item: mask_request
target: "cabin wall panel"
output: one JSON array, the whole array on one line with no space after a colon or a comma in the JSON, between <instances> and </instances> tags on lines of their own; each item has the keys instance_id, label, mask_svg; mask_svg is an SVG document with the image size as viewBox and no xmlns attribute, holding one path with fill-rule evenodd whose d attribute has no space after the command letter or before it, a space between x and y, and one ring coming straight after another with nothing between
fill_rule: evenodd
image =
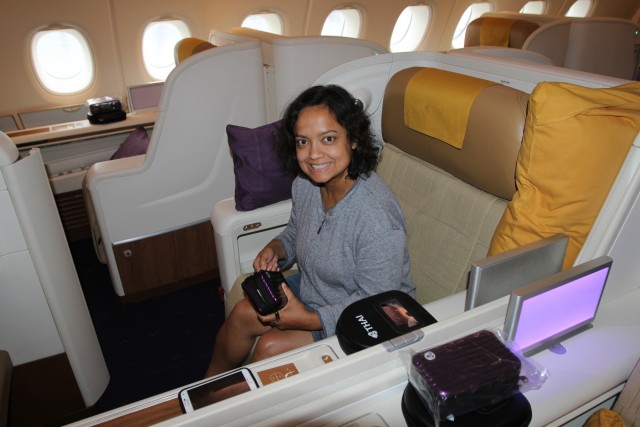
<instances>
[{"instance_id":1,"label":"cabin wall panel","mask_svg":"<svg viewBox=\"0 0 640 427\"><path fill-rule=\"evenodd\" d=\"M490 2L492 5L492 12L507 11L516 12L520 10L529 0L491 0Z\"/></svg>"},{"instance_id":2,"label":"cabin wall panel","mask_svg":"<svg viewBox=\"0 0 640 427\"><path fill-rule=\"evenodd\" d=\"M446 17L451 16L451 10L455 3L445 0L429 0L426 4L431 8L431 15L430 24L425 38L418 47L418 50L429 51L443 51L451 48L451 40L455 27L449 31Z\"/></svg>"},{"instance_id":3,"label":"cabin wall panel","mask_svg":"<svg viewBox=\"0 0 640 427\"><path fill-rule=\"evenodd\" d=\"M0 112L14 112L81 103L92 97L122 93L122 80L116 52L113 41L114 37L109 18L110 14L108 2L89 2L81 0L70 0L50 2L43 2L39 0L12 0L3 2L0 17L0 38L5 41L0 47L0 55L3 59L2 74L0 81ZM93 50L97 69L95 82L88 91L72 96L60 96L49 93L41 88L31 70L29 55L29 43L31 34L36 30L53 23L67 24L78 28L86 35Z\"/></svg>"},{"instance_id":4,"label":"cabin wall panel","mask_svg":"<svg viewBox=\"0 0 640 427\"><path fill-rule=\"evenodd\" d=\"M228 32L234 27L240 26L247 15L261 11L269 11L279 13L283 20L284 35L300 35L305 34L308 5L314 3L309 0L246 0L234 3L232 8L227 0L214 0L208 2L209 14L209 30L213 29Z\"/></svg>"},{"instance_id":5,"label":"cabin wall panel","mask_svg":"<svg viewBox=\"0 0 640 427\"><path fill-rule=\"evenodd\" d=\"M318 35L326 17L331 10L344 5L351 5L363 11L364 23L362 38L387 47L397 17L405 7L416 3L411 0L355 0L351 2L336 0L245 0L231 4L225 0L108 0L103 1L59 0L48 2L37 0L4 0L0 7L0 35L5 41L0 48L3 64L0 82L0 114L37 110L81 103L91 97L110 95L124 96L128 85L140 84L150 81L139 55L143 28L152 19L171 16L184 18L192 28L194 36L206 39L210 30L229 31L240 24L248 14L265 10L270 10L281 14L286 36ZM88 91L71 96L59 96L48 93L40 87L31 71L29 55L29 37L36 29L55 23L69 24L77 27L86 34L94 51L97 70L96 80ZM450 42L457 23L464 10L477 0L420 0L432 8L433 20L425 39L418 49L429 51L443 51L451 48ZM591 16L606 16L633 19L639 15L638 0L596 0ZM574 0L547 0L547 15L563 16ZM527 0L490 0L494 10L518 11Z\"/></svg>"},{"instance_id":6,"label":"cabin wall panel","mask_svg":"<svg viewBox=\"0 0 640 427\"><path fill-rule=\"evenodd\" d=\"M429 29L427 35L422 43L417 50L426 51L446 51L451 49L453 36L460 18L469 6L476 2L473 0L458 0L454 1L446 0L430 0L426 3L431 7L432 16L431 21L433 25Z\"/></svg>"},{"instance_id":7,"label":"cabin wall panel","mask_svg":"<svg viewBox=\"0 0 640 427\"><path fill-rule=\"evenodd\" d=\"M636 4L627 0L595 0L591 14L591 16L598 16L630 19L638 7Z\"/></svg>"},{"instance_id":8,"label":"cabin wall panel","mask_svg":"<svg viewBox=\"0 0 640 427\"><path fill-rule=\"evenodd\" d=\"M565 0L546 0L547 4L545 12L545 15L563 16L564 14L569 8L573 3L574 0L569 1Z\"/></svg>"},{"instance_id":9,"label":"cabin wall panel","mask_svg":"<svg viewBox=\"0 0 640 427\"><path fill-rule=\"evenodd\" d=\"M357 1L349 4L358 9L362 12L363 24L363 28L360 38L376 43L384 47L389 48L390 37L394 27L397 18L405 7L412 4L413 2L406 0L390 2L383 0L372 0L368 1ZM307 23L302 34L307 35L317 35L321 33L325 20L330 12L345 5L345 1L333 0L332 1L310 2ZM383 14L375 12L381 10L385 10Z\"/></svg>"},{"instance_id":10,"label":"cabin wall panel","mask_svg":"<svg viewBox=\"0 0 640 427\"><path fill-rule=\"evenodd\" d=\"M149 22L162 17L167 17L183 19L188 24L194 37L207 40L211 26L210 19L212 7L209 2L200 0L184 0L180 1L170 0L111 0L113 11L113 25L117 35L116 46L119 52L122 63L124 80L123 89L128 86L142 84L152 81L151 77L147 74L140 54L144 29Z\"/></svg>"}]
</instances>

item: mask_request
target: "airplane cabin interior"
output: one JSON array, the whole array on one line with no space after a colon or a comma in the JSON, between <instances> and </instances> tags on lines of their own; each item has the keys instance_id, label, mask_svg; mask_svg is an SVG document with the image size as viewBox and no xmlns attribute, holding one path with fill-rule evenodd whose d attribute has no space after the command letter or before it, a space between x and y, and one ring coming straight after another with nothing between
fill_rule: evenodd
<instances>
[{"instance_id":1,"label":"airplane cabin interior","mask_svg":"<svg viewBox=\"0 0 640 427\"><path fill-rule=\"evenodd\" d=\"M228 4L219 0L83 2L68 0L45 5L28 0L0 5L0 33L4 36L0 115L0 427L157 425L164 426L245 425L268 426L412 426L449 425L598 426L596 416L618 417L630 426L640 423L640 316L640 272L636 252L640 221L640 0L523 0L325 1L249 0ZM393 193L403 211L416 302L432 321L401 327L370 320L385 310L377 308L355 322L366 341L345 345L347 331L261 361L245 363L241 372L254 383L251 390L193 410L185 410L182 391L205 380L196 378L100 409L120 367L107 351L86 277L82 268L102 271L101 293L142 324L138 308L204 285L219 301L220 324L245 295L241 284L252 272L255 255L287 226L292 210L290 187L278 187L282 166L274 163L278 123L290 102L310 85L341 85L364 107L381 152L376 172ZM455 349L442 370L463 372L471 365L456 359L459 350L467 358L483 339L496 340L519 365L508 380L490 373L483 384L492 390L478 399L466 390L446 400L428 380L430 359ZM528 307L547 296L556 305L538 305L532 333L544 332L557 317L589 304L586 316L560 327L562 333L536 337L536 353L524 355L517 348ZM499 286L501 293L470 307L468 291L471 265L486 265L484 286ZM545 238L557 239L563 237L562 251L526 261L526 247ZM537 262L556 263L555 272L536 280L528 269ZM489 275L499 262L508 279ZM391 336L366 342L390 326ZM568 300L557 296L579 285ZM514 284L514 276L527 277L526 285ZM472 374L492 372L482 363ZM592 300L580 297L593 285ZM525 263L507 264L525 253Z\"/></svg>"}]
</instances>

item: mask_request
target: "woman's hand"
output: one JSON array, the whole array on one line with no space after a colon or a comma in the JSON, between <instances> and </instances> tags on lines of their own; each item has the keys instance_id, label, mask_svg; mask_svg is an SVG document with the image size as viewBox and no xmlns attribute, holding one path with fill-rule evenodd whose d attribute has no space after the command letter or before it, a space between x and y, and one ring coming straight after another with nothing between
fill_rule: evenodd
<instances>
[{"instance_id":1,"label":"woman's hand","mask_svg":"<svg viewBox=\"0 0 640 427\"><path fill-rule=\"evenodd\" d=\"M270 271L279 271L278 262L279 258L284 258L284 250L280 242L276 240L271 240L258 254L253 263L253 267L255 271L265 270Z\"/></svg>"},{"instance_id":2,"label":"woman's hand","mask_svg":"<svg viewBox=\"0 0 640 427\"><path fill-rule=\"evenodd\" d=\"M257 314L258 318L263 324L268 325L281 330L288 330L292 329L299 330L319 330L322 328L320 320L317 313L307 310L305 306L295 295L286 284L283 283L282 286L288 301L284 307L275 314L271 314L264 316Z\"/></svg>"}]
</instances>

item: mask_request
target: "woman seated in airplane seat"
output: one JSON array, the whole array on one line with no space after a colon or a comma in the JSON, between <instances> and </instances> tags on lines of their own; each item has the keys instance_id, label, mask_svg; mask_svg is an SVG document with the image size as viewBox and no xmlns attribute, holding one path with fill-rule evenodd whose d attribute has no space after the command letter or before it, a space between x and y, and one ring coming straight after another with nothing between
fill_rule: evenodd
<instances>
[{"instance_id":1,"label":"woman seated in airplane seat","mask_svg":"<svg viewBox=\"0 0 640 427\"><path fill-rule=\"evenodd\" d=\"M252 362L291 350L335 334L336 323L342 311L352 302L389 290L401 290L415 298L415 287L411 279L405 217L393 193L375 172L379 150L370 127L370 121L361 103L340 86L313 86L299 95L286 109L279 145L280 158L297 172L292 188L292 209L290 219L285 229L259 252L253 263L254 270L280 271L297 262L300 274L288 277L283 287L288 302L279 312L263 316L258 314L246 298L237 303L218 333L212 359L206 375L211 376L241 366L253 349Z\"/></svg>"}]
</instances>

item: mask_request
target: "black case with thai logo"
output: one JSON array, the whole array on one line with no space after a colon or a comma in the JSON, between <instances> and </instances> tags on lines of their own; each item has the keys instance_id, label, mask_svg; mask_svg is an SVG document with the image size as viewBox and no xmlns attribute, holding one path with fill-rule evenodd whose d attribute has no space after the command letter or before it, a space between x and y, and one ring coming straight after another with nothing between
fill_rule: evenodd
<instances>
[{"instance_id":1,"label":"black case with thai logo","mask_svg":"<svg viewBox=\"0 0 640 427\"><path fill-rule=\"evenodd\" d=\"M404 292L397 290L392 290L359 300L346 307L339 317L336 326L336 336L343 351L348 355L372 346L392 339L436 322L436 319L413 298Z\"/></svg>"}]
</instances>

